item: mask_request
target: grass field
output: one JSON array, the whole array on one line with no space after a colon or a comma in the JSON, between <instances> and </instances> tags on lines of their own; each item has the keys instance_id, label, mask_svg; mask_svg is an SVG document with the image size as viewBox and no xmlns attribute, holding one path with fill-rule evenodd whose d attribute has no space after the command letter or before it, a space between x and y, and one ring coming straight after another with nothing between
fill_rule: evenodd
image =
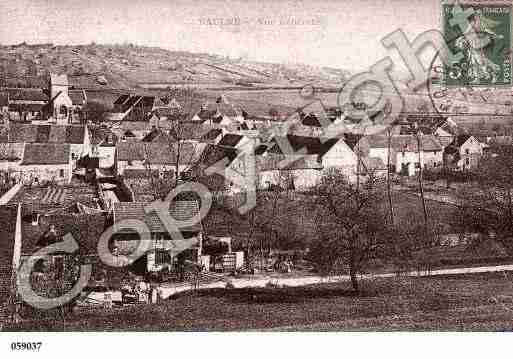
<instances>
[{"instance_id":1,"label":"grass field","mask_svg":"<svg viewBox=\"0 0 513 359\"><path fill-rule=\"evenodd\" d=\"M34 322L28 321L13 330L88 331L94 330L189 331L285 330L289 331L300 330L479 330L510 331L513 326L513 285L510 273L421 278L406 278L368 281L363 283L363 293L358 297L351 291L348 283L323 284L314 286L290 288L226 289L212 289L189 294L183 294L158 305L141 305L118 309L102 309L70 315L59 325L55 322L46 321Z\"/></svg>"}]
</instances>

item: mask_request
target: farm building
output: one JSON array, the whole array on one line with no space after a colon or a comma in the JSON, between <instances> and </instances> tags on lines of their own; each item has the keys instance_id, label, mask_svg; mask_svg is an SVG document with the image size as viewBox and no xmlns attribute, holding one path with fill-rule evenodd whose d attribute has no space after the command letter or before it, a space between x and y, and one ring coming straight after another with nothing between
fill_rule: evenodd
<instances>
[{"instance_id":1,"label":"farm building","mask_svg":"<svg viewBox=\"0 0 513 359\"><path fill-rule=\"evenodd\" d=\"M18 88L10 88L5 90L3 96L7 102L7 108L10 118L14 120L27 122L28 121L44 119L48 110L47 106L49 99L47 95L40 89Z\"/></svg>"},{"instance_id":2,"label":"farm building","mask_svg":"<svg viewBox=\"0 0 513 359\"><path fill-rule=\"evenodd\" d=\"M200 263L203 232L201 221L194 220L199 214L199 207L196 201L177 200L170 203L168 214L177 221L193 221L182 225L178 223L176 229L168 229L157 211L148 211L150 203L146 202L123 202L115 203L113 209L113 223L116 233L113 237L115 245L119 254L129 254L140 245L140 237L134 229L129 226L127 221L132 220L142 221L142 225L137 229L142 236L147 236L147 240L144 244L144 255L131 266L134 271L148 272L157 271L167 268L171 271L177 271L188 260L194 263ZM176 235L177 228L181 235Z\"/></svg>"},{"instance_id":3,"label":"farm building","mask_svg":"<svg viewBox=\"0 0 513 359\"><path fill-rule=\"evenodd\" d=\"M73 158L78 159L90 153L90 135L87 126L75 125L47 125L23 124L11 121L8 125L6 142L22 144L23 143L50 143L69 144L71 153Z\"/></svg>"},{"instance_id":4,"label":"farm building","mask_svg":"<svg viewBox=\"0 0 513 359\"><path fill-rule=\"evenodd\" d=\"M310 155L317 155L321 164L324 169L335 168L339 170L346 175L349 181L353 181L356 179L357 165L357 155L344 139L338 138L324 138L289 135L287 136L277 136L272 139L271 144L268 148L268 153L275 153L287 156L296 156L301 154Z\"/></svg>"},{"instance_id":5,"label":"farm building","mask_svg":"<svg viewBox=\"0 0 513 359\"><path fill-rule=\"evenodd\" d=\"M418 137L413 135L398 135L394 136L376 135L364 137L359 143L361 150L368 157L379 158L382 162L386 164L390 154L390 162L395 172L413 176L420 167L427 168L441 168L443 165L443 147L435 136L431 135L422 135ZM419 145L418 141L420 141L420 151Z\"/></svg>"},{"instance_id":6,"label":"farm building","mask_svg":"<svg viewBox=\"0 0 513 359\"><path fill-rule=\"evenodd\" d=\"M309 189L316 186L320 182L323 172L323 167L317 155L295 156L298 157L270 154L269 155L257 157L258 185L261 188L270 188L277 187L281 188L301 191Z\"/></svg>"},{"instance_id":7,"label":"farm building","mask_svg":"<svg viewBox=\"0 0 513 359\"><path fill-rule=\"evenodd\" d=\"M116 146L116 166L118 175L122 175L126 169L154 169L163 172L167 172L175 169L178 160L179 171L182 172L198 159L200 153L205 145L203 144L195 144L188 142L173 145L173 148L168 145L164 146L160 143L136 142L129 142L119 142Z\"/></svg>"},{"instance_id":8,"label":"farm building","mask_svg":"<svg viewBox=\"0 0 513 359\"><path fill-rule=\"evenodd\" d=\"M16 168L19 172L23 181L33 181L39 184L42 180L56 183L70 183L73 172L73 163L69 144L55 143L27 143L24 147L23 158L21 162Z\"/></svg>"},{"instance_id":9,"label":"farm building","mask_svg":"<svg viewBox=\"0 0 513 359\"><path fill-rule=\"evenodd\" d=\"M468 170L477 167L479 161L483 154L484 145L477 140L474 136L468 135L460 135L455 137L454 141L444 150L444 158L448 167L454 168L460 170Z\"/></svg>"}]
</instances>

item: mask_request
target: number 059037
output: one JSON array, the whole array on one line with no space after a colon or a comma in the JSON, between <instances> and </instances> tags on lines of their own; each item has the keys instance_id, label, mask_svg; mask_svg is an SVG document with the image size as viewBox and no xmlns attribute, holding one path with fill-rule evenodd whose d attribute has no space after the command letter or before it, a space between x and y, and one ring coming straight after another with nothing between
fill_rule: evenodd
<instances>
[{"instance_id":1,"label":"number 059037","mask_svg":"<svg viewBox=\"0 0 513 359\"><path fill-rule=\"evenodd\" d=\"M11 345L11 350L14 351L37 351L41 350L42 342L12 342Z\"/></svg>"}]
</instances>

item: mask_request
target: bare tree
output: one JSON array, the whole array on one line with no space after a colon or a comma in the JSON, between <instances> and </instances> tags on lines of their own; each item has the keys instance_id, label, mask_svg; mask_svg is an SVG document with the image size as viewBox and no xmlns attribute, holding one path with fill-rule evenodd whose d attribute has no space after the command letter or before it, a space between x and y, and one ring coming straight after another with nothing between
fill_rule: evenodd
<instances>
[{"instance_id":1,"label":"bare tree","mask_svg":"<svg viewBox=\"0 0 513 359\"><path fill-rule=\"evenodd\" d=\"M326 270L334 270L339 264L347 265L353 288L357 293L359 289L357 274L361 272L368 261L384 253L384 249L392 243L387 234L386 215L380 206L383 191L380 184L371 173L362 181L355 184L349 181L346 176L336 169L327 171L316 191L316 220L319 236L313 244L311 249L312 253L311 259Z\"/></svg>"},{"instance_id":2,"label":"bare tree","mask_svg":"<svg viewBox=\"0 0 513 359\"><path fill-rule=\"evenodd\" d=\"M176 88L169 88L166 100L171 111L169 112L166 123L159 123L160 130L161 134L155 142L163 146L162 150L168 153L173 166L173 179L162 175L156 176L154 171L156 167L153 160L151 148L155 147L148 144L145 148L145 167L147 171L147 175L151 182L154 194L157 199L179 185L180 181L186 180L184 174L190 171L193 164L199 157L202 147L200 143L194 139L203 129L202 125L191 121L194 116L199 109L202 96L197 90L191 87L178 87Z\"/></svg>"},{"instance_id":3,"label":"bare tree","mask_svg":"<svg viewBox=\"0 0 513 359\"><path fill-rule=\"evenodd\" d=\"M455 219L457 224L461 225L463 231L482 234L481 238L487 238L490 234L499 243L500 243L509 254L513 254L513 146L504 146L499 148L496 155L487 157L480 162L475 174L476 180L473 185L462 190L458 197L463 201Z\"/></svg>"},{"instance_id":4,"label":"bare tree","mask_svg":"<svg viewBox=\"0 0 513 359\"><path fill-rule=\"evenodd\" d=\"M422 152L421 154L422 148L422 140L421 138L422 134L420 130L418 130L416 135L417 145L418 156L419 170L418 176L419 188L420 196L423 208L424 219L424 223L427 229L428 223L428 215L427 210L424 193L423 182L423 173Z\"/></svg>"}]
</instances>

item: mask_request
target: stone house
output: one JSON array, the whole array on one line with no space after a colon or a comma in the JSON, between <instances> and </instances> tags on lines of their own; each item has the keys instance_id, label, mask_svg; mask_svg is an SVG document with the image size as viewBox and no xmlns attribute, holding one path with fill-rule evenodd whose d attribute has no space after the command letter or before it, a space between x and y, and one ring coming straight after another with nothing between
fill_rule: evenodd
<instances>
[{"instance_id":1,"label":"stone house","mask_svg":"<svg viewBox=\"0 0 513 359\"><path fill-rule=\"evenodd\" d=\"M48 125L24 124L10 121L7 130L7 139L1 139L13 144L36 143L46 143L69 144L70 152L73 160L77 160L89 154L91 150L91 144L90 135L87 125Z\"/></svg>"},{"instance_id":2,"label":"stone house","mask_svg":"<svg viewBox=\"0 0 513 359\"><path fill-rule=\"evenodd\" d=\"M199 213L198 202L193 200L179 200L170 202L169 209L169 215L177 221L189 221L193 222L181 226L177 225L180 236L173 234L155 211L148 210L150 203L146 202L124 202L114 203L112 217L114 228L116 232L113 236L115 247L119 254L131 254L140 244L140 236L127 224L127 220L140 220L146 225L139 229L148 239L143 243L145 250L144 255L133 264L131 270L143 272L141 273L158 271L166 268L172 271L178 271L185 265L187 260L199 264L202 250L203 234L202 224L198 217Z\"/></svg>"},{"instance_id":3,"label":"stone house","mask_svg":"<svg viewBox=\"0 0 513 359\"><path fill-rule=\"evenodd\" d=\"M309 155L314 155L318 156L318 160L322 165L325 170L332 168L339 170L347 177L349 181L356 181L358 157L348 143L342 138L331 138L311 137L291 135L286 136L277 136L272 139L270 144L265 152L294 157L300 154Z\"/></svg>"},{"instance_id":4,"label":"stone house","mask_svg":"<svg viewBox=\"0 0 513 359\"><path fill-rule=\"evenodd\" d=\"M269 188L278 187L284 189L302 191L307 190L319 184L323 174L323 168L322 164L318 159L317 155L296 156L297 158L281 155L270 154L265 156L257 156L257 162L258 184L259 188Z\"/></svg>"},{"instance_id":5,"label":"stone house","mask_svg":"<svg viewBox=\"0 0 513 359\"><path fill-rule=\"evenodd\" d=\"M10 118L14 120L26 122L41 120L45 118L48 111L49 110L47 106L49 99L47 95L41 89L25 88L10 88L5 90L4 95L7 100L7 108Z\"/></svg>"},{"instance_id":6,"label":"stone house","mask_svg":"<svg viewBox=\"0 0 513 359\"><path fill-rule=\"evenodd\" d=\"M446 161L446 165L450 168L454 168L458 170L468 170L477 167L479 161L483 155L484 149L484 145L473 136L469 135L458 135L454 140L444 151L444 160Z\"/></svg>"},{"instance_id":7,"label":"stone house","mask_svg":"<svg viewBox=\"0 0 513 359\"><path fill-rule=\"evenodd\" d=\"M427 168L441 169L443 165L443 147L434 135L421 135L417 138L415 135L396 135L392 136L380 135L365 136L359 143L362 152L368 157L379 158L384 164L388 164L388 157L390 154L390 160L391 170L397 173L401 173L412 177L420 167ZM420 150L419 147L419 140L420 142Z\"/></svg>"},{"instance_id":8,"label":"stone house","mask_svg":"<svg viewBox=\"0 0 513 359\"><path fill-rule=\"evenodd\" d=\"M178 170L181 174L196 161L205 144L196 144L188 142L176 143L172 146L163 144L156 142L142 142L128 141L126 142L118 142L116 145L116 170L118 175L122 175L126 169L145 169L158 170L163 173L172 171L175 172L178 161Z\"/></svg>"},{"instance_id":9,"label":"stone house","mask_svg":"<svg viewBox=\"0 0 513 359\"><path fill-rule=\"evenodd\" d=\"M65 184L70 183L73 173L73 162L70 148L70 144L56 143L25 143L22 160L16 168L19 172L23 181L39 183L45 181Z\"/></svg>"}]
</instances>

